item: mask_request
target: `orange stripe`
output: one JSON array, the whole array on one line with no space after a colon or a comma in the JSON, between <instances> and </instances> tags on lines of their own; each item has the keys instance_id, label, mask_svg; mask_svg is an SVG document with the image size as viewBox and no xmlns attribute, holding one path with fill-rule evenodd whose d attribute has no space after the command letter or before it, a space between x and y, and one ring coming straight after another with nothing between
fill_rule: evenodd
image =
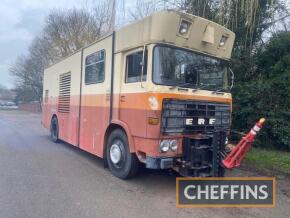
<instances>
[{"instance_id":1,"label":"orange stripe","mask_svg":"<svg viewBox=\"0 0 290 218\"><path fill-rule=\"evenodd\" d=\"M126 93L114 94L114 108L119 108L117 107L132 109L143 109L152 110L148 101L149 97L155 97L158 102L158 110L162 110L162 101L166 98L171 99L192 100L210 102L217 102L221 103L232 104L232 99L225 97L211 96L191 95L171 93L157 93L151 92L153 93ZM108 107L110 103L110 95L106 94L97 94L93 95L82 95L82 106L95 107ZM71 96L71 105L79 105L79 96L75 95L76 96ZM50 97L48 104L57 104L57 97ZM119 96L124 96L124 102L119 103Z\"/></svg>"}]
</instances>

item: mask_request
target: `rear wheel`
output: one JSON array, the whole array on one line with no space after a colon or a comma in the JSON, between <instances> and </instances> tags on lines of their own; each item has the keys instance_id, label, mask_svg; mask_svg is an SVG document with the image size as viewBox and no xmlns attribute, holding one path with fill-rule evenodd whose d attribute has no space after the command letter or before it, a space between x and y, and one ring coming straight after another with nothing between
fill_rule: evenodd
<instances>
[{"instance_id":1,"label":"rear wheel","mask_svg":"<svg viewBox=\"0 0 290 218\"><path fill-rule=\"evenodd\" d=\"M53 117L51 123L50 131L51 133L51 140L56 143L59 141L59 137L58 139L59 134L59 130L58 121L57 117Z\"/></svg>"},{"instance_id":2,"label":"rear wheel","mask_svg":"<svg viewBox=\"0 0 290 218\"><path fill-rule=\"evenodd\" d=\"M107 146L106 153L108 165L113 175L114 175L119 178L123 179L127 179L133 177L137 174L139 167L139 161L136 156L135 154L131 153L130 152L128 144L128 140L126 135L122 130L118 129L116 129L109 135Z\"/></svg>"}]
</instances>

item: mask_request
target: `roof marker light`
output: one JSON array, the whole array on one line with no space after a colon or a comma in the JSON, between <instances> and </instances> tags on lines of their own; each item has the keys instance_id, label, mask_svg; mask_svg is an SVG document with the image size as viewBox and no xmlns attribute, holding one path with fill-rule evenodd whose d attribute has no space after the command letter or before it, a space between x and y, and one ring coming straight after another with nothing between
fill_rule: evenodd
<instances>
[{"instance_id":1,"label":"roof marker light","mask_svg":"<svg viewBox=\"0 0 290 218\"><path fill-rule=\"evenodd\" d=\"M221 38L219 45L219 47L224 47L224 45L225 45L228 38L227 36L223 35Z\"/></svg>"},{"instance_id":2,"label":"roof marker light","mask_svg":"<svg viewBox=\"0 0 290 218\"><path fill-rule=\"evenodd\" d=\"M180 26L179 29L179 33L182 35L184 35L188 33L191 23L190 22L185 20L181 20Z\"/></svg>"}]
</instances>

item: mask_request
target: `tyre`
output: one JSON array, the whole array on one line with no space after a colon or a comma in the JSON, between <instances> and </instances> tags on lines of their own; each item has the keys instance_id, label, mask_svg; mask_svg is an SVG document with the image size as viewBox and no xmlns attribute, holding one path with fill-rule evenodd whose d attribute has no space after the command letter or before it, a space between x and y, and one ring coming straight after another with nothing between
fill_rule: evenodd
<instances>
[{"instance_id":1,"label":"tyre","mask_svg":"<svg viewBox=\"0 0 290 218\"><path fill-rule=\"evenodd\" d=\"M58 121L57 117L53 117L51 121L51 125L50 129L51 135L51 140L55 143L57 143L59 140L59 128Z\"/></svg>"},{"instance_id":2,"label":"tyre","mask_svg":"<svg viewBox=\"0 0 290 218\"><path fill-rule=\"evenodd\" d=\"M119 129L115 129L117 130L112 131L108 139L108 141L106 149L106 155L107 161L109 168L113 175L117 177L122 179L126 179L134 177L137 173L140 165L139 161L135 154L131 153L130 153L128 141L126 134L121 130Z\"/></svg>"}]
</instances>

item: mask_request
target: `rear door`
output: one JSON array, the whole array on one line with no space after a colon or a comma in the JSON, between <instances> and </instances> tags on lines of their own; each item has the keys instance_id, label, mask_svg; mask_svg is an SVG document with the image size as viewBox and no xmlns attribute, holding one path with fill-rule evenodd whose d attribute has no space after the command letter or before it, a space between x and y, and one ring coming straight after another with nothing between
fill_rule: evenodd
<instances>
[{"instance_id":1,"label":"rear door","mask_svg":"<svg viewBox=\"0 0 290 218\"><path fill-rule=\"evenodd\" d=\"M109 122L110 108L110 99L109 97L111 84L112 42L112 37L110 36L84 49L83 54L82 83L80 130L80 148L96 155L102 156L101 140Z\"/></svg>"}]
</instances>

